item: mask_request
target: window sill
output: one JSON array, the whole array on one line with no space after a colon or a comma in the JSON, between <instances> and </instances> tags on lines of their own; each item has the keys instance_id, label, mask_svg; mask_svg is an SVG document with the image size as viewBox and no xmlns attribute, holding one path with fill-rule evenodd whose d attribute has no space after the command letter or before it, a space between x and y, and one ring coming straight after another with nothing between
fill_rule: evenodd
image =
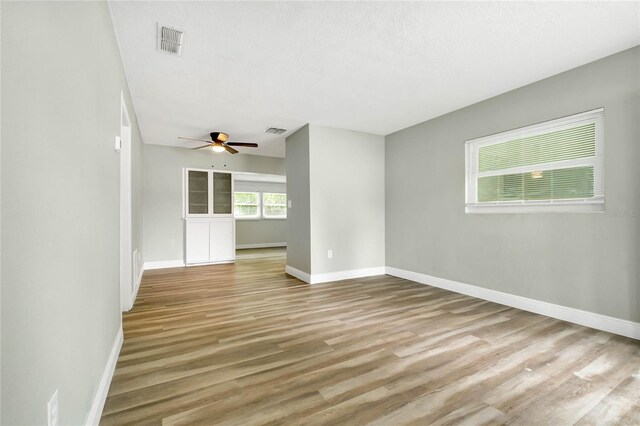
<instances>
[{"instance_id":1,"label":"window sill","mask_svg":"<svg viewBox=\"0 0 640 426\"><path fill-rule=\"evenodd\" d=\"M592 203L537 203L515 204L485 204L467 205L465 208L465 214L499 214L522 213L605 213L604 202L594 202Z\"/></svg>"}]
</instances>

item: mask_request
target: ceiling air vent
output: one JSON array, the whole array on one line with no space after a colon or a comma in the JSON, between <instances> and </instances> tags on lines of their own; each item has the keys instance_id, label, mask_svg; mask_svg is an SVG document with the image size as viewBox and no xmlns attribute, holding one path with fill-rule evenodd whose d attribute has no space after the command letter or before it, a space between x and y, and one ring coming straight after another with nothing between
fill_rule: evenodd
<instances>
[{"instance_id":1,"label":"ceiling air vent","mask_svg":"<svg viewBox=\"0 0 640 426\"><path fill-rule=\"evenodd\" d=\"M275 134L279 135L284 133L288 130L280 128L271 127L264 130L264 133L268 133Z\"/></svg>"},{"instance_id":2,"label":"ceiling air vent","mask_svg":"<svg viewBox=\"0 0 640 426\"><path fill-rule=\"evenodd\" d=\"M172 54L180 55L182 46L183 32L176 29L158 24L158 46L159 50Z\"/></svg>"}]
</instances>

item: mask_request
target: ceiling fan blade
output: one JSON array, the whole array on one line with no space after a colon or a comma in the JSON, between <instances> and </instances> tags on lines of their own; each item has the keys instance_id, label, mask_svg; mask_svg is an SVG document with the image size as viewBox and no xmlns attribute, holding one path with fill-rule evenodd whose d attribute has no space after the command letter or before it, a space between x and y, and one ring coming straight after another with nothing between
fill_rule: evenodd
<instances>
[{"instance_id":1,"label":"ceiling fan blade","mask_svg":"<svg viewBox=\"0 0 640 426\"><path fill-rule=\"evenodd\" d=\"M183 137L178 137L178 139L188 140L192 141L196 141L208 143L211 143L211 141L204 140L198 139L189 138Z\"/></svg>"},{"instance_id":2,"label":"ceiling fan blade","mask_svg":"<svg viewBox=\"0 0 640 426\"><path fill-rule=\"evenodd\" d=\"M258 144L256 143L235 142L228 142L225 144L231 146L250 147L258 147Z\"/></svg>"},{"instance_id":3,"label":"ceiling fan blade","mask_svg":"<svg viewBox=\"0 0 640 426\"><path fill-rule=\"evenodd\" d=\"M235 154L239 152L239 151L225 144L224 147L228 153Z\"/></svg>"},{"instance_id":4,"label":"ceiling fan blade","mask_svg":"<svg viewBox=\"0 0 640 426\"><path fill-rule=\"evenodd\" d=\"M202 147L191 148L192 150L196 150L204 148L207 148L213 145L214 144L207 144L209 145L200 146Z\"/></svg>"}]
</instances>

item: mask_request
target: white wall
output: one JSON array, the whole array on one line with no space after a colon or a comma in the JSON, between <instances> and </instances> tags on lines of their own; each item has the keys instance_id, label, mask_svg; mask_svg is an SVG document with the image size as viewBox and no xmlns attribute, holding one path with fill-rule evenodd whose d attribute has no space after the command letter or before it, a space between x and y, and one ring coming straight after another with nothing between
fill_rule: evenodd
<instances>
[{"instance_id":1,"label":"white wall","mask_svg":"<svg viewBox=\"0 0 640 426\"><path fill-rule=\"evenodd\" d=\"M59 423L63 425L84 423L121 324L119 270L119 155L114 148L114 137L120 133L120 103L123 90L132 123L133 159L134 249L141 240L139 175L135 171L141 169L140 146L141 140L106 2L1 2L2 91L1 226L2 263L1 280L2 416L0 423L8 425L47 424L47 401L59 389Z\"/></svg>"},{"instance_id":2,"label":"white wall","mask_svg":"<svg viewBox=\"0 0 640 426\"><path fill-rule=\"evenodd\" d=\"M371 134L316 125L309 125L310 153L310 198L311 220L311 275L385 266L385 190L384 137ZM333 257L328 259L327 250L333 250Z\"/></svg>"}]
</instances>

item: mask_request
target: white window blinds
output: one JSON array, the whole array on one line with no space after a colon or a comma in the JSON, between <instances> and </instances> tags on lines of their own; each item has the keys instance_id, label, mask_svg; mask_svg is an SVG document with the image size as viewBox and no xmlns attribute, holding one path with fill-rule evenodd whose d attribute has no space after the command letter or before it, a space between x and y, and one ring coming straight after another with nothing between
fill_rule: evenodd
<instances>
[{"instance_id":1,"label":"white window blinds","mask_svg":"<svg viewBox=\"0 0 640 426\"><path fill-rule=\"evenodd\" d=\"M603 108L543 123L466 142L466 175L467 181L466 202L467 212L560 211L597 211L603 209L604 197L603 166L604 161L603 142Z\"/></svg>"}]
</instances>

